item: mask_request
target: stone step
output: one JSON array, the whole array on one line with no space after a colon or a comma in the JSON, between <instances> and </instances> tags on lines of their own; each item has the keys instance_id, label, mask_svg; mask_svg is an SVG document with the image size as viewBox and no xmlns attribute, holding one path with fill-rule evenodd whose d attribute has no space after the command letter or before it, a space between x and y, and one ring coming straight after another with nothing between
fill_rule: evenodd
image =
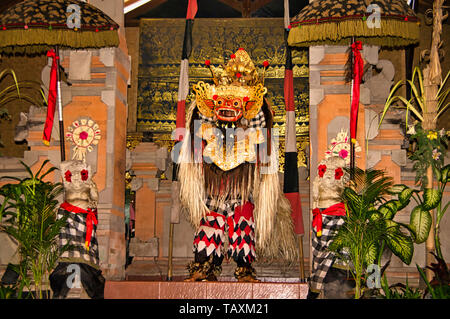
<instances>
[{"instance_id":1,"label":"stone step","mask_svg":"<svg viewBox=\"0 0 450 319\"><path fill-rule=\"evenodd\" d=\"M397 123L397 120L390 121L386 121L384 119L380 127L380 130L401 130L401 123Z\"/></svg>"},{"instance_id":2,"label":"stone step","mask_svg":"<svg viewBox=\"0 0 450 319\"><path fill-rule=\"evenodd\" d=\"M307 283L277 282L245 283L219 281L215 282L153 281L106 281L105 288L105 299L305 299L308 291L308 287Z\"/></svg>"},{"instance_id":3,"label":"stone step","mask_svg":"<svg viewBox=\"0 0 450 319\"><path fill-rule=\"evenodd\" d=\"M375 139L373 140L369 140L368 143L370 145L403 145L403 140L397 139L393 140L381 139Z\"/></svg>"},{"instance_id":4,"label":"stone step","mask_svg":"<svg viewBox=\"0 0 450 319\"><path fill-rule=\"evenodd\" d=\"M168 272L168 260L165 258L151 261L149 260L138 260L133 262L126 270L126 280L166 280ZM288 280L292 281L295 277L298 281L300 277L299 263L289 264L274 261L271 264L254 262L253 266L259 279L264 281L271 280L270 278L277 278L284 281ZM180 279L188 277L188 272L186 266L193 260L190 258L173 258L172 267L172 276ZM218 279L224 281L234 281L234 271L236 267L235 263L229 260L224 260L222 264L222 272ZM305 256L304 263L305 274L309 273L309 259ZM303 253L309 253L305 251Z\"/></svg>"}]
</instances>

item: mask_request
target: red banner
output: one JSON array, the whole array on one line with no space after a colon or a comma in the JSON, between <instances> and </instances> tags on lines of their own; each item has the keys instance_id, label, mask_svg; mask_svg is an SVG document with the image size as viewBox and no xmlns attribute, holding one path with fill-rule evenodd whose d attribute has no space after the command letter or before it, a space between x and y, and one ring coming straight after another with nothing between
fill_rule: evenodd
<instances>
[{"instance_id":1,"label":"red banner","mask_svg":"<svg viewBox=\"0 0 450 319\"><path fill-rule=\"evenodd\" d=\"M47 51L47 57L51 57L53 61L51 66L49 87L48 98L48 102L47 115L44 128L43 135L43 144L49 145L51 137L52 129L54 120L54 116L56 107L57 91L57 74L58 68L57 63L57 59L59 59L54 50Z\"/></svg>"},{"instance_id":2,"label":"red banner","mask_svg":"<svg viewBox=\"0 0 450 319\"><path fill-rule=\"evenodd\" d=\"M353 143L356 138L356 134L358 111L359 107L360 91L360 85L363 73L364 62L361 56L360 50L362 50L362 43L359 41L357 41L352 44L352 49L354 61L353 70L353 76L352 99L351 103L350 126L350 136Z\"/></svg>"}]
</instances>

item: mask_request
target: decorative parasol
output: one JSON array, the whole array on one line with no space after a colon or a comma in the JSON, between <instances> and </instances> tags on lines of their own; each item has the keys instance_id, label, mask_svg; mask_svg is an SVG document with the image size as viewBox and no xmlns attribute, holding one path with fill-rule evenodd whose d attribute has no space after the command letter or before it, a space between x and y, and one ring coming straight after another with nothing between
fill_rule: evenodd
<instances>
[{"instance_id":1,"label":"decorative parasol","mask_svg":"<svg viewBox=\"0 0 450 319\"><path fill-rule=\"evenodd\" d=\"M60 82L59 49L90 49L108 47L115 47L119 46L118 24L96 7L87 3L75 0L24 0L5 10L0 15L0 53L5 55L18 54L41 54L47 52L47 56L53 59L50 82L48 102L47 118L44 129L43 142L48 145L53 124L56 102L58 102L61 151L61 161L65 160L64 134Z\"/></svg>"},{"instance_id":2,"label":"decorative parasol","mask_svg":"<svg viewBox=\"0 0 450 319\"><path fill-rule=\"evenodd\" d=\"M393 47L401 47L417 43L419 38L419 20L412 9L405 0L346 0L342 1L326 0L314 0L291 19L291 29L288 40L289 45L303 47L328 44L337 45L347 45L351 42L360 41L365 44Z\"/></svg>"},{"instance_id":3,"label":"decorative parasol","mask_svg":"<svg viewBox=\"0 0 450 319\"><path fill-rule=\"evenodd\" d=\"M351 140L350 167L354 168L355 162L356 126L358 114L360 89L360 84L363 73L363 61L361 55L362 44L374 45L388 47L400 47L410 45L419 42L419 20L412 9L404 0L345 0L341 1L325 0L315 0L306 6L291 20L288 44L292 46L306 47L317 45L351 45L350 63L352 76L352 81L350 123L350 136Z\"/></svg>"},{"instance_id":4,"label":"decorative parasol","mask_svg":"<svg viewBox=\"0 0 450 319\"><path fill-rule=\"evenodd\" d=\"M6 54L20 53L25 54L40 54L56 47L63 49L75 49L98 48L114 46L118 46L119 40L117 30L120 26L108 16L94 6L87 3L75 0L25 0L7 9L0 14L0 52Z\"/></svg>"}]
</instances>

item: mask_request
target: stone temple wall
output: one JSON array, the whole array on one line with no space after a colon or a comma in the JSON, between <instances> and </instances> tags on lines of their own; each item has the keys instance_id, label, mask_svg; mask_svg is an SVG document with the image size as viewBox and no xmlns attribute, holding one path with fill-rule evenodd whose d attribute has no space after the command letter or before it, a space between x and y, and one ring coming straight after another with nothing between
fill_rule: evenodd
<instances>
[{"instance_id":1,"label":"stone temple wall","mask_svg":"<svg viewBox=\"0 0 450 319\"><path fill-rule=\"evenodd\" d=\"M89 119L97 123L101 133L101 140L86 157L87 163L91 165L94 175L93 179L99 189L98 216L99 222L97 232L101 267L106 279L125 279L125 247L124 228L126 141L127 112L127 89L130 76L130 62L123 24L123 1L115 0L107 3L102 1L90 1L120 24L119 34L120 42L119 47L82 51L60 51L61 64L68 76L68 80L61 85L65 135L74 121ZM46 117L46 110L30 108L28 123L34 122L36 124L28 127L25 138L30 149L24 152L24 159L0 158L0 176L9 175L24 176L24 172L18 161L22 160L35 171L45 159L49 159L51 165L58 167L61 161L58 122L58 117L56 113L50 146L45 146L42 142L43 123ZM0 264L4 265L14 249L14 245L8 245L8 248L2 249ZM67 140L65 146L66 160L72 159L73 147ZM44 86L48 85L49 65L42 70ZM61 180L59 173L53 172L46 179L56 182ZM0 186L8 181L2 180Z\"/></svg>"}]
</instances>

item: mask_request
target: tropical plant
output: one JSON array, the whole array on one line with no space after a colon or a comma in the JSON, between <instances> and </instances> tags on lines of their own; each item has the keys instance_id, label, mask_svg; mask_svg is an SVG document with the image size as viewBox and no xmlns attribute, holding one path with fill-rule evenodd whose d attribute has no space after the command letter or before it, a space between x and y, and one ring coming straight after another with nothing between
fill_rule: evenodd
<instances>
[{"instance_id":1,"label":"tropical plant","mask_svg":"<svg viewBox=\"0 0 450 319\"><path fill-rule=\"evenodd\" d=\"M436 213L435 230L434 234L435 236L434 241L435 239L435 248L437 256L442 259L444 258L441 250L440 239L440 223L450 204L450 201L443 206L442 197L443 199L443 193L446 186L450 179L450 164L444 167L443 169L436 173L439 184L437 192L437 198L438 204L436 208Z\"/></svg>"},{"instance_id":2,"label":"tropical plant","mask_svg":"<svg viewBox=\"0 0 450 319\"><path fill-rule=\"evenodd\" d=\"M402 109L406 109L406 113L405 118L407 127L410 114L411 112L421 123L425 130L435 130L438 118L446 111L450 104L446 102L450 92L450 88L445 89L446 83L450 75L450 71L447 73L438 90L436 96L431 97L437 102L437 108L430 111L430 109L425 90L424 77L420 68L415 67L412 76L411 80L402 80L396 83L392 89L388 97L383 111L381 117L379 125L380 126L388 110L392 107ZM411 90L411 97L409 100L402 96L398 95L394 95L399 88L407 83ZM402 103L397 104L398 100Z\"/></svg>"},{"instance_id":3,"label":"tropical plant","mask_svg":"<svg viewBox=\"0 0 450 319\"><path fill-rule=\"evenodd\" d=\"M23 179L15 177L2 177L18 181L14 183L7 184L0 188L0 194L4 199L1 209L0 229L16 240L18 244L19 263L17 267L20 283L20 293L25 286L30 291L32 281L34 285L35 298L44 298L44 285L48 280L49 275L56 265L58 259L65 250L69 249L69 244L63 247L59 247L58 236L66 221L64 218L58 219L56 213L59 203L57 197L63 192L62 184L44 181L45 177L57 168L51 167L43 173L43 168L50 160L45 160L35 175L26 164L22 162L29 176Z\"/></svg>"},{"instance_id":4,"label":"tropical plant","mask_svg":"<svg viewBox=\"0 0 450 319\"><path fill-rule=\"evenodd\" d=\"M389 286L387 280L386 276L383 276L381 283L381 287L384 293L383 299L422 299L423 295L422 291L418 288L414 288L409 286L408 280L406 281L406 285L399 283L394 284Z\"/></svg>"},{"instance_id":5,"label":"tropical plant","mask_svg":"<svg viewBox=\"0 0 450 319\"><path fill-rule=\"evenodd\" d=\"M0 299L12 299L16 294L16 289L15 289L12 287L0 285Z\"/></svg>"},{"instance_id":6,"label":"tropical plant","mask_svg":"<svg viewBox=\"0 0 450 319\"><path fill-rule=\"evenodd\" d=\"M440 47L442 46L441 37L443 20L447 17L443 11L443 7L444 0L434 0L432 13L433 17L432 21L433 25L432 37L430 49L421 53L429 53L429 62L423 70L423 73L417 66L413 72L412 79L407 81L411 89L411 98L408 100L401 96L393 96L396 91L404 82L400 81L393 87L388 98L381 118L380 125L387 111L391 106L395 107L406 108L406 121L407 123L410 110L421 123L421 127L428 132L437 132L437 120L448 108L450 104L446 102L450 92L450 88L446 88L446 83L449 77L450 73L449 71L442 81L442 72L439 53ZM434 227L431 227L431 232L426 243L426 264L430 265L432 261L430 252L435 251ZM433 188L433 168L429 164L426 171L426 179L421 179L427 183L422 184L423 188ZM428 268L426 277L430 280L432 273ZM435 219L433 210L431 210L432 220L432 224ZM394 105L398 101L402 103L399 105Z\"/></svg>"},{"instance_id":7,"label":"tropical plant","mask_svg":"<svg viewBox=\"0 0 450 319\"><path fill-rule=\"evenodd\" d=\"M427 287L423 296L426 297L428 293L432 299L450 299L450 273L447 266L446 262L435 254L432 254L438 262L436 263L432 263L431 266L427 266L434 274L433 280L429 281L423 270L416 264L418 270Z\"/></svg>"},{"instance_id":8,"label":"tropical plant","mask_svg":"<svg viewBox=\"0 0 450 319\"><path fill-rule=\"evenodd\" d=\"M407 81L411 90L411 97L409 100L402 96L394 96L396 90L406 82L400 80L392 89L389 95L384 108L379 125L381 124L388 110L391 106L397 108L402 108L406 109L406 124L407 128L410 111L419 122L411 128L416 131L412 136L417 139L418 145L411 159L415 160L416 177L416 181L420 181L421 189L433 189L433 174L441 161L436 161L437 158L442 160L445 155L446 138L441 129L440 133L437 128L437 120L448 108L450 104L446 102L450 92L450 88L445 88L450 75L450 70L442 81L439 59L436 55L437 49L439 45L440 33L442 29L442 0L436 2L434 22L433 41L431 53L431 60L427 68L422 72L417 66L413 72L412 79ZM431 236L427 238L426 249L426 253L427 265L431 264L430 253L435 250L435 227L431 226ZM430 210L432 224L435 219L433 210ZM426 271L429 279L432 275L430 271ZM399 100L401 104L396 104Z\"/></svg>"},{"instance_id":9,"label":"tropical plant","mask_svg":"<svg viewBox=\"0 0 450 319\"><path fill-rule=\"evenodd\" d=\"M360 299L368 265L376 264L380 267L382 254L386 246L406 264L410 264L414 250L413 242L416 235L410 226L393 220L397 212L407 206L414 191L402 186L393 185L393 179L385 175L383 171L374 169L362 170L356 167L353 172L354 178L349 186L344 189L341 200L345 203L347 212L344 223L336 233L329 249L353 267L353 274L356 284L355 297ZM398 199L385 200L390 195L396 195Z\"/></svg>"},{"instance_id":10,"label":"tropical plant","mask_svg":"<svg viewBox=\"0 0 450 319\"><path fill-rule=\"evenodd\" d=\"M380 126L390 106L406 109L406 117L407 135L413 147L410 158L414 163L413 167L416 173L415 183L420 185L423 200L416 201L418 205L411 212L411 218L419 217L421 223L416 223L418 233L426 236L425 238L419 237L417 243L427 241L426 248L427 266L432 262L429 257L431 252L435 251L441 257L439 238L439 224L449 204L442 206L442 194L448 179L448 166L444 167L444 159L448 145L448 138L444 129L437 130L436 126L437 120L448 108L450 104L446 102L450 92L450 88L444 89L450 76L449 71L433 96L426 96L431 93L427 90L429 86L420 69L416 67L413 73L412 79L407 81L411 89L411 99L407 99L401 96L394 96L395 91L405 82L400 81L393 87L385 105L380 122ZM417 120L414 124L408 125L410 111ZM428 281L432 273L427 269ZM437 181L438 187L434 186L433 180ZM397 100L403 104L396 105ZM433 210L436 209L436 216Z\"/></svg>"},{"instance_id":11,"label":"tropical plant","mask_svg":"<svg viewBox=\"0 0 450 319\"><path fill-rule=\"evenodd\" d=\"M0 90L0 120L10 120L10 115L6 106L9 103L16 100L24 100L29 102L36 106L44 106L46 102L45 96L40 86L40 83L35 81L18 81L15 72L11 69L6 69L0 72L0 83L7 80L8 76L12 76L13 84L8 85ZM30 90L39 92L42 99L37 99L31 95L23 93L23 90ZM1 140L0 145L2 145Z\"/></svg>"}]
</instances>

